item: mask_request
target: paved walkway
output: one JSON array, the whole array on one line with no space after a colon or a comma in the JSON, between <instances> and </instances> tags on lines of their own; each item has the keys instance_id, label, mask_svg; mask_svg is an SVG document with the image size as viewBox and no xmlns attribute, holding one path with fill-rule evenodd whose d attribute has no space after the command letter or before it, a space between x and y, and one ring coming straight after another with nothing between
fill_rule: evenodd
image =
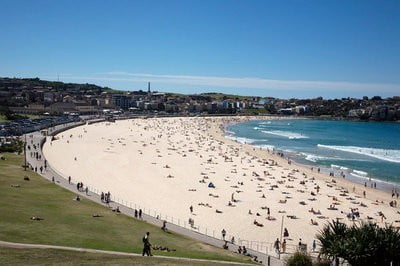
<instances>
[{"instance_id":1,"label":"paved walkway","mask_svg":"<svg viewBox=\"0 0 400 266\"><path fill-rule=\"evenodd\" d=\"M37 167L37 173L41 175L45 178L51 181L54 176L55 183L78 195L89 199L102 205L106 205L101 200L100 196L101 192L97 191L98 195L89 188L89 193L81 192L76 189L76 183L73 181L80 182L73 179L70 184L67 179L57 172L48 164L47 169L40 173L40 167L44 165L45 158L42 152L42 145L44 142L46 137L39 132L35 132L27 135L27 144L32 146L32 142L41 148L34 150L40 154L41 158L40 160L30 156L30 151L27 151L27 161L31 166L33 168ZM221 247L225 244L223 240L194 231L193 229L184 227L168 222L167 227L168 230L176 233L184 235L216 247ZM278 266L283 265L283 262L277 258L272 256L268 256L267 254L248 249L248 253L257 257L258 260L266 264L269 259L271 265L276 265ZM110 208L114 208L118 207L121 213L134 217L134 209L112 201L109 206ZM162 226L163 220L159 219L150 215L143 213L142 216L142 220L160 227ZM49 129L48 133L51 134L61 131L65 128L72 126L64 125L60 125L53 128ZM239 246L237 245L229 243L228 249L233 252L237 252Z\"/></svg>"},{"instance_id":2,"label":"paved walkway","mask_svg":"<svg viewBox=\"0 0 400 266\"><path fill-rule=\"evenodd\" d=\"M93 249L81 248L62 246L50 245L36 244L16 243L12 242L0 241L0 247L16 248L31 249L51 249L64 250L81 252L98 253L113 255L139 257L143 256L141 254L133 253L122 252L102 250ZM179 257L172 257L166 256L154 255L153 258L162 258L174 260L178 260L198 262L216 263L220 264L239 265L253 265L253 264L225 261L210 260Z\"/></svg>"}]
</instances>

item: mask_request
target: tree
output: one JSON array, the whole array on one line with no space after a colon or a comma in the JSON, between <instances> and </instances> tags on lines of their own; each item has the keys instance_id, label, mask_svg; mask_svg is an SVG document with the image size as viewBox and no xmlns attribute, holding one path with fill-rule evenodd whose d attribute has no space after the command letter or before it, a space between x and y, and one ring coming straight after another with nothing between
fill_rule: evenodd
<instances>
[{"instance_id":1,"label":"tree","mask_svg":"<svg viewBox=\"0 0 400 266\"><path fill-rule=\"evenodd\" d=\"M339 258L343 258L352 265L391 265L400 265L400 234L399 230L389 226L381 228L374 224L362 222L360 225L355 224L349 227L345 224L337 221L332 221L321 230L317 237L321 245L320 253L328 258L335 260L337 265Z\"/></svg>"}]
</instances>

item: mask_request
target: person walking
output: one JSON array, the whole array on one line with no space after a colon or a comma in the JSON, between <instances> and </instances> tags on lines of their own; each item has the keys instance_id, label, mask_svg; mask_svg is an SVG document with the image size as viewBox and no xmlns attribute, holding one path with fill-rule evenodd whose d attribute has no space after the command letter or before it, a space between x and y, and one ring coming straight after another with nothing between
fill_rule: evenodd
<instances>
[{"instance_id":1,"label":"person walking","mask_svg":"<svg viewBox=\"0 0 400 266\"><path fill-rule=\"evenodd\" d=\"M312 248L313 252L315 252L316 246L316 240L313 240L312 244Z\"/></svg>"},{"instance_id":2,"label":"person walking","mask_svg":"<svg viewBox=\"0 0 400 266\"><path fill-rule=\"evenodd\" d=\"M282 243L282 252L285 253L286 249L286 239L284 239Z\"/></svg>"},{"instance_id":3,"label":"person walking","mask_svg":"<svg viewBox=\"0 0 400 266\"><path fill-rule=\"evenodd\" d=\"M280 242L278 237L274 243L274 247L276 251L276 253L278 253L279 255L280 251Z\"/></svg>"},{"instance_id":4,"label":"person walking","mask_svg":"<svg viewBox=\"0 0 400 266\"><path fill-rule=\"evenodd\" d=\"M144 245L142 255L143 257L146 253L147 256L154 256L151 253L151 245L149 237L150 233L151 232L146 232L146 233L142 240Z\"/></svg>"},{"instance_id":5,"label":"person walking","mask_svg":"<svg viewBox=\"0 0 400 266\"><path fill-rule=\"evenodd\" d=\"M222 229L221 233L222 235L223 240L225 240L226 233L225 229Z\"/></svg>"}]
</instances>

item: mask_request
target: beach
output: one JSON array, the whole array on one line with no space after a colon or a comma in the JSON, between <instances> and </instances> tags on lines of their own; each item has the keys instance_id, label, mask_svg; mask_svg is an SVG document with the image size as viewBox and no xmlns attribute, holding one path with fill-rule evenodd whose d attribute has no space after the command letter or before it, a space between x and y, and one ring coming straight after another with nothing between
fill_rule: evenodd
<instances>
[{"instance_id":1,"label":"beach","mask_svg":"<svg viewBox=\"0 0 400 266\"><path fill-rule=\"evenodd\" d=\"M212 230L216 237L221 237L221 230L225 228L229 241L233 235L236 241L243 240L273 243L281 234L281 224L283 218L283 227L288 229L289 235L286 239L288 245L297 245L300 240L310 247L316 233L329 221L335 219L350 224L362 220L375 222L379 225L391 224L395 226L400 226L399 208L390 207L391 195L383 191L352 183L345 179L321 174L314 169L292 163L271 151L239 143L224 136L224 129L226 125L256 118L242 117L184 117L180 118L158 118L123 120L112 122L103 122L77 127L58 134L53 141L49 136L42 150L50 166L66 178L70 175L74 182L80 182L99 191L110 192L113 198L150 211L151 215L158 216L162 219L174 217L175 223L188 226L189 217L194 221L194 227L202 229L207 228L210 235ZM351 209L360 216L351 220ZM267 116L260 119L275 119Z\"/></svg>"}]
</instances>

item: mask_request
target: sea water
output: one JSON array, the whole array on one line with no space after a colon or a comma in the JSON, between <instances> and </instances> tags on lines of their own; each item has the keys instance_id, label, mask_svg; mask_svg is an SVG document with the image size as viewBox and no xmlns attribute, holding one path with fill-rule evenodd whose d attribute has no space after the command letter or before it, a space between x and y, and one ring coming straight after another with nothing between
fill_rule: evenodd
<instances>
[{"instance_id":1,"label":"sea water","mask_svg":"<svg viewBox=\"0 0 400 266\"><path fill-rule=\"evenodd\" d=\"M320 167L331 171L343 173L347 177L366 181L379 180L395 186L400 186L400 123L357 122L324 120L298 119L294 120L274 120L264 121L260 120L231 125L226 130L226 136L239 142L249 144L266 149L274 149L283 153L297 162L316 167Z\"/></svg>"}]
</instances>

